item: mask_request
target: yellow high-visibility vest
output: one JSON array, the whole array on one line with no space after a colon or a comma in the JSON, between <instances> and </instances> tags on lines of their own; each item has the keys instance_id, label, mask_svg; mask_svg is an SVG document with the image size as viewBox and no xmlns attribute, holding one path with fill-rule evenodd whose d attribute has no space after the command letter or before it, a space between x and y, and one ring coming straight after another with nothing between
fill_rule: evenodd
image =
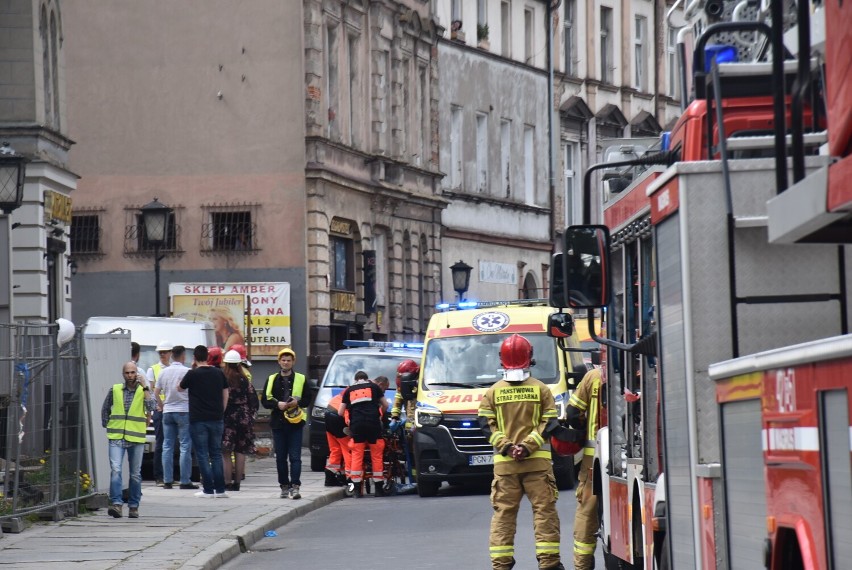
<instances>
[{"instance_id":1,"label":"yellow high-visibility vest","mask_svg":"<svg viewBox=\"0 0 852 570\"><path fill-rule=\"evenodd\" d=\"M107 428L107 435L109 439L118 440L125 439L130 442L137 443L145 443L147 420L145 415L144 392L142 385L137 386L129 411L124 409L124 398L123 393L124 383L113 385L113 401Z\"/></svg>"}]
</instances>

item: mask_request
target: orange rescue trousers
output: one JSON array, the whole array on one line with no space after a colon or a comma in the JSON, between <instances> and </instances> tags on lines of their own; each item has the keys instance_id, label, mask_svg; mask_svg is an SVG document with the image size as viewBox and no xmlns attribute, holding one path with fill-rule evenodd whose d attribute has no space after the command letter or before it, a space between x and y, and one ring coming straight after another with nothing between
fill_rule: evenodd
<instances>
[{"instance_id":1,"label":"orange rescue trousers","mask_svg":"<svg viewBox=\"0 0 852 570\"><path fill-rule=\"evenodd\" d=\"M325 469L335 474L342 474L347 477L349 476L350 464L350 446L351 438L347 436L339 438L327 432L326 434L329 450L329 456L326 464Z\"/></svg>"},{"instance_id":2,"label":"orange rescue trousers","mask_svg":"<svg viewBox=\"0 0 852 570\"><path fill-rule=\"evenodd\" d=\"M363 466L366 447L369 446L371 455L372 473L372 480L378 481L383 479L383 457L385 445L384 439L379 438L374 443L350 441L349 445L350 451L350 478L353 483L359 483L370 475L365 475Z\"/></svg>"}]
</instances>

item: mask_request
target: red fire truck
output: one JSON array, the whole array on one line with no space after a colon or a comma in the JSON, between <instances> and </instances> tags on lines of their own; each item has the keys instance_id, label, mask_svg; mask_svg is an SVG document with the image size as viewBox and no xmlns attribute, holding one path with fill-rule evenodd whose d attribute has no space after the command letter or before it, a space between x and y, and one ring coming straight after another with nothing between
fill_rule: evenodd
<instances>
[{"instance_id":1,"label":"red fire truck","mask_svg":"<svg viewBox=\"0 0 852 570\"><path fill-rule=\"evenodd\" d=\"M606 338L592 336L606 347L603 398L606 421L597 434L593 477L601 524L600 536L607 568L746 569L839 569L852 565L852 338L850 334L852 263L852 215L852 77L848 72L852 50L852 5L803 2L790 15L790 3L771 1L765 3L772 20L793 28L738 21L706 26L695 46L702 51L712 34L759 32L766 36L764 58L703 66L703 50L696 59L695 92L698 99L680 121L681 134L667 152L615 166L651 166L626 189L603 202L604 225L590 225L591 173L614 165L592 166L584 181L584 224L565 229L560 298L571 309L600 309L605 314ZM744 119L764 125L760 132L734 126ZM740 114L744 98L749 98L750 118ZM782 45L793 36L801 50ZM824 15L824 28L810 20Z\"/></svg>"}]
</instances>

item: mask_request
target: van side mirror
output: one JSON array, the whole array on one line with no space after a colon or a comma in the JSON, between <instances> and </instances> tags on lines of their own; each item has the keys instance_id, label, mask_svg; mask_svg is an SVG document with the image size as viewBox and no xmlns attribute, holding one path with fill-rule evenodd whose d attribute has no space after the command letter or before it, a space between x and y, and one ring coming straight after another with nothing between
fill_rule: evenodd
<instances>
[{"instance_id":1,"label":"van side mirror","mask_svg":"<svg viewBox=\"0 0 852 570\"><path fill-rule=\"evenodd\" d=\"M418 374L410 372L400 374L400 392L404 400L408 401L414 399L416 396L417 392Z\"/></svg>"},{"instance_id":2,"label":"van side mirror","mask_svg":"<svg viewBox=\"0 0 852 570\"><path fill-rule=\"evenodd\" d=\"M563 313L562 312L549 314L548 320L547 335L556 338L566 338L572 336L574 329L574 324L572 316L567 313Z\"/></svg>"},{"instance_id":3,"label":"van side mirror","mask_svg":"<svg viewBox=\"0 0 852 570\"><path fill-rule=\"evenodd\" d=\"M562 298L556 300L563 303L567 301L567 307L578 309L589 309L605 307L609 304L611 292L611 277L609 267L610 236L606 226L598 225L569 226L565 232L562 258L563 282Z\"/></svg>"},{"instance_id":4,"label":"van side mirror","mask_svg":"<svg viewBox=\"0 0 852 570\"><path fill-rule=\"evenodd\" d=\"M590 353L591 357L591 363L595 366L600 366L602 361L600 349L593 351Z\"/></svg>"}]
</instances>

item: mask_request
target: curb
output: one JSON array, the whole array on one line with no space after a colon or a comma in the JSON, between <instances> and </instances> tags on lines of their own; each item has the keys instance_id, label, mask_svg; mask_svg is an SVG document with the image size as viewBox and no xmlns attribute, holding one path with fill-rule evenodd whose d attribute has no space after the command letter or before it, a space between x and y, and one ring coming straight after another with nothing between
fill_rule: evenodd
<instances>
[{"instance_id":1,"label":"curb","mask_svg":"<svg viewBox=\"0 0 852 570\"><path fill-rule=\"evenodd\" d=\"M345 497L345 488L340 488L324 494L308 502L281 514L272 513L258 517L251 523L236 529L225 538L221 539L186 562L181 568L188 570L214 570L218 568L243 553L248 552L253 545L265 536L266 531L279 528L298 518Z\"/></svg>"}]
</instances>

